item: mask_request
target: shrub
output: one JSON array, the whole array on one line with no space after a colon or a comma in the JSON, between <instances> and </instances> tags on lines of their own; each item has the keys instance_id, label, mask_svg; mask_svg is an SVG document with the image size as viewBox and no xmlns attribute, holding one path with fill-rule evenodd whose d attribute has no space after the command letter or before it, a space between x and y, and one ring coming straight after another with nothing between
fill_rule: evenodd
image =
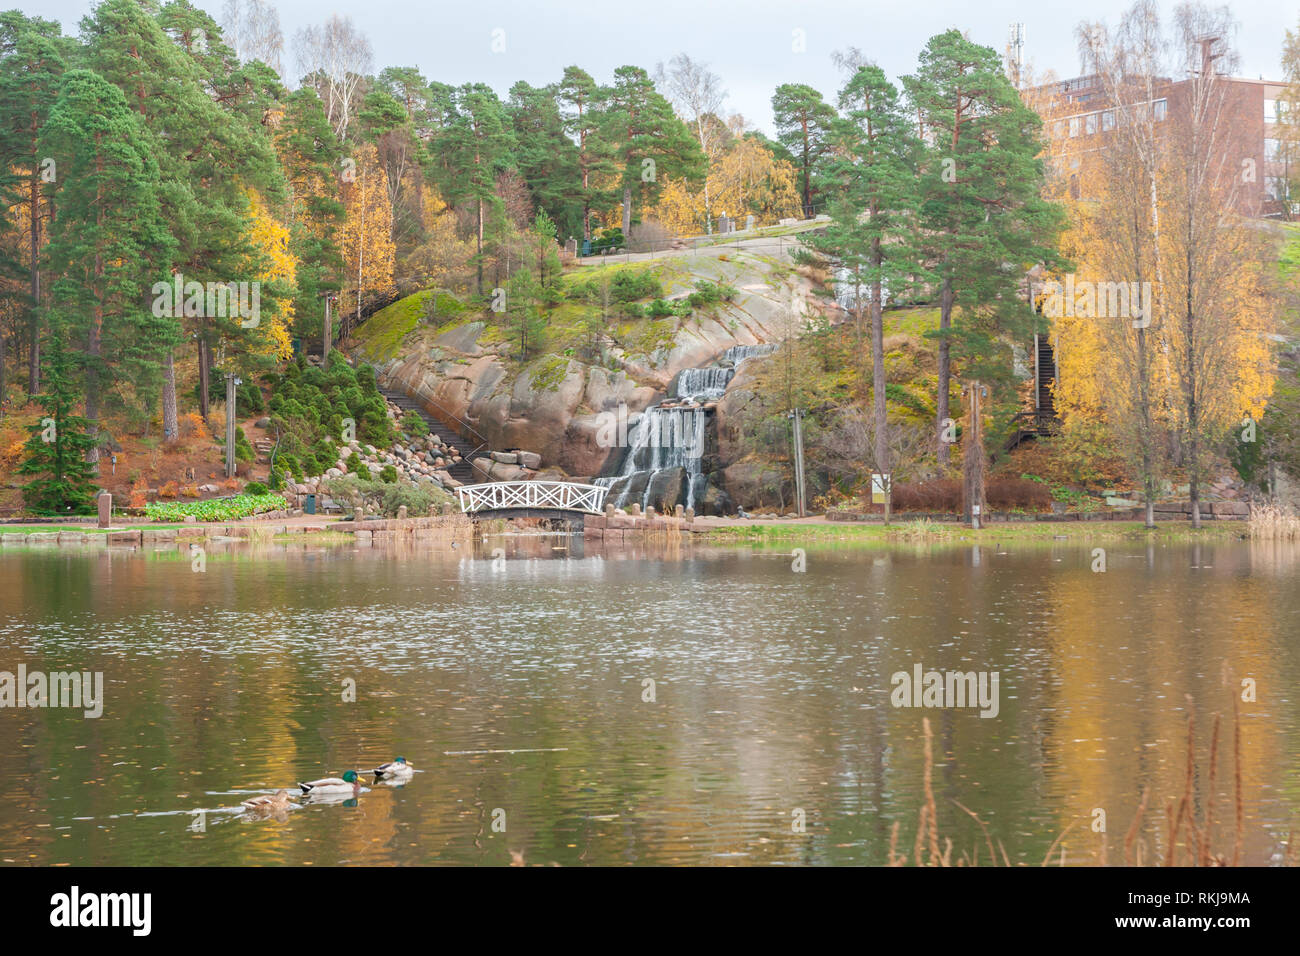
<instances>
[{"instance_id":1,"label":"shrub","mask_svg":"<svg viewBox=\"0 0 1300 956\"><path fill-rule=\"evenodd\" d=\"M625 240L621 228L616 227L603 230L594 237L591 246L591 253L595 255L618 250L624 246Z\"/></svg>"},{"instance_id":2,"label":"shrub","mask_svg":"<svg viewBox=\"0 0 1300 956\"><path fill-rule=\"evenodd\" d=\"M995 510L1007 510L1020 509L1044 511L1050 509L1053 498L1048 488L1040 482L1023 479L992 479L986 485L986 498L989 508Z\"/></svg>"},{"instance_id":3,"label":"shrub","mask_svg":"<svg viewBox=\"0 0 1300 956\"><path fill-rule=\"evenodd\" d=\"M265 484L261 482L253 481L246 485L244 490L246 494L258 496L267 494L269 490Z\"/></svg>"},{"instance_id":4,"label":"shrub","mask_svg":"<svg viewBox=\"0 0 1300 956\"><path fill-rule=\"evenodd\" d=\"M916 483L896 483L893 487L891 495L892 508L897 512L918 511L926 511L952 513L960 513L962 509L962 486L960 481L948 479L937 479L929 481Z\"/></svg>"},{"instance_id":5,"label":"shrub","mask_svg":"<svg viewBox=\"0 0 1300 956\"><path fill-rule=\"evenodd\" d=\"M201 415L196 412L190 412L180 418L180 432L184 436L202 440L208 438L209 434L205 423Z\"/></svg>"},{"instance_id":6,"label":"shrub","mask_svg":"<svg viewBox=\"0 0 1300 956\"><path fill-rule=\"evenodd\" d=\"M689 314L690 308L688 299L677 302L671 302L658 297L649 303L646 309L646 313L651 318L655 319L678 315Z\"/></svg>"},{"instance_id":7,"label":"shrub","mask_svg":"<svg viewBox=\"0 0 1300 956\"><path fill-rule=\"evenodd\" d=\"M398 481L398 473L396 467L391 464L386 464L380 469L379 481L390 484Z\"/></svg>"},{"instance_id":8,"label":"shrub","mask_svg":"<svg viewBox=\"0 0 1300 956\"><path fill-rule=\"evenodd\" d=\"M685 299L692 309L697 309L724 301L732 301L740 292L736 287L726 283L714 283L708 280L699 280L694 291Z\"/></svg>"},{"instance_id":9,"label":"shrub","mask_svg":"<svg viewBox=\"0 0 1300 956\"><path fill-rule=\"evenodd\" d=\"M266 407L260 387L250 381L236 386L236 404L239 414L261 414ZM226 399L226 383L224 377L219 374L210 375L209 386L209 399L212 404L224 403ZM199 404L200 392L199 384L197 382L190 393L195 405Z\"/></svg>"},{"instance_id":10,"label":"shrub","mask_svg":"<svg viewBox=\"0 0 1300 956\"><path fill-rule=\"evenodd\" d=\"M235 427L235 458L237 462L251 463L255 458L254 451L245 434L242 427Z\"/></svg>"},{"instance_id":11,"label":"shrub","mask_svg":"<svg viewBox=\"0 0 1300 956\"><path fill-rule=\"evenodd\" d=\"M662 298L664 290L660 281L652 272L642 270L622 269L612 276L610 282L611 299L619 303L626 303L645 298Z\"/></svg>"},{"instance_id":12,"label":"shrub","mask_svg":"<svg viewBox=\"0 0 1300 956\"><path fill-rule=\"evenodd\" d=\"M402 430L408 435L418 438L422 438L428 435L430 430L426 421L417 411L411 409L404 414L400 422Z\"/></svg>"},{"instance_id":13,"label":"shrub","mask_svg":"<svg viewBox=\"0 0 1300 956\"><path fill-rule=\"evenodd\" d=\"M390 517L395 517L400 507L405 504L409 516L424 516L430 514L444 503L451 503L452 495L430 482L423 482L417 485L406 483L395 484L368 480L351 476L326 481L323 486L324 492L350 509L359 507Z\"/></svg>"},{"instance_id":14,"label":"shrub","mask_svg":"<svg viewBox=\"0 0 1300 956\"><path fill-rule=\"evenodd\" d=\"M148 486L146 481L142 478L138 478L132 484L128 501L128 507L132 509L141 509L146 507Z\"/></svg>"},{"instance_id":15,"label":"shrub","mask_svg":"<svg viewBox=\"0 0 1300 956\"><path fill-rule=\"evenodd\" d=\"M352 385L345 389L341 395L341 399L346 408L345 418L349 415L359 416L364 406L366 398L360 386Z\"/></svg>"}]
</instances>

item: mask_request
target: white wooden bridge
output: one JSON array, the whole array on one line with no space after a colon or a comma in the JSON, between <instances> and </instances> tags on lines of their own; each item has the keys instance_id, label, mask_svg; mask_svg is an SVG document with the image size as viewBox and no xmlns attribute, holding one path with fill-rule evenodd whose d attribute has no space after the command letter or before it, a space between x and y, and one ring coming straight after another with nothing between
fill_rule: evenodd
<instances>
[{"instance_id":1,"label":"white wooden bridge","mask_svg":"<svg viewBox=\"0 0 1300 956\"><path fill-rule=\"evenodd\" d=\"M506 517L523 516L577 518L586 514L603 514L604 500L608 489L602 486L550 481L514 481L465 485L456 489L462 511L474 517Z\"/></svg>"}]
</instances>

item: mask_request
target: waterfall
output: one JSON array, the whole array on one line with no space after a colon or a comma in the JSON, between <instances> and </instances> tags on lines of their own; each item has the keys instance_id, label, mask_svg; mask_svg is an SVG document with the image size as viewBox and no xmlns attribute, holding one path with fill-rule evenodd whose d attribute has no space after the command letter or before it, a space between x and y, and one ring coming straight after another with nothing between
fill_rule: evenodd
<instances>
[{"instance_id":1,"label":"waterfall","mask_svg":"<svg viewBox=\"0 0 1300 956\"><path fill-rule=\"evenodd\" d=\"M593 479L594 484L611 489L608 501L621 509L632 501L638 501L644 509L652 504L658 478L675 469L682 469L682 489L685 493L684 507L695 508L707 490L708 478L702 468L706 437L706 410L701 403L715 402L723 396L739 364L750 358L770 354L778 347L774 344L729 347L716 365L681 370L673 383L668 400L646 409L627 432L628 445L617 474Z\"/></svg>"},{"instance_id":2,"label":"waterfall","mask_svg":"<svg viewBox=\"0 0 1300 956\"><path fill-rule=\"evenodd\" d=\"M680 467L685 474L686 507L694 507L697 493L702 494L706 480L701 467L705 441L705 410L699 406L671 406L656 405L647 409L628 431L628 446L618 475L595 479L596 484L611 488L622 482L614 505L624 508L635 491L643 508L650 504L656 477L661 473Z\"/></svg>"},{"instance_id":3,"label":"waterfall","mask_svg":"<svg viewBox=\"0 0 1300 956\"><path fill-rule=\"evenodd\" d=\"M767 343L756 345L739 345L728 348L719 361L724 362L730 362L735 366L750 358L770 355L778 349L780 343Z\"/></svg>"},{"instance_id":4,"label":"waterfall","mask_svg":"<svg viewBox=\"0 0 1300 956\"><path fill-rule=\"evenodd\" d=\"M674 392L677 398L701 401L716 400L722 396L734 373L734 369L729 367L708 367L702 368L683 369L678 375Z\"/></svg>"}]
</instances>

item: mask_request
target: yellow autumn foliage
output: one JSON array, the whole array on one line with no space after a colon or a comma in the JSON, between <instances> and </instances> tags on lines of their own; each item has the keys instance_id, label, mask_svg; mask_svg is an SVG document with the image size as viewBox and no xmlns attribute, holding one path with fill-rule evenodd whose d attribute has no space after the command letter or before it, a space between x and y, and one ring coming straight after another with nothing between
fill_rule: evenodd
<instances>
[{"instance_id":1,"label":"yellow autumn foliage","mask_svg":"<svg viewBox=\"0 0 1300 956\"><path fill-rule=\"evenodd\" d=\"M296 280L297 262L289 247L290 234L288 229L272 217L265 204L256 193L248 191L251 215L250 239L261 254L267 265L257 277L260 282L292 286ZM269 323L258 326L264 337L259 352L285 359L292 357L290 329L294 312L291 298L285 297Z\"/></svg>"},{"instance_id":2,"label":"yellow autumn foliage","mask_svg":"<svg viewBox=\"0 0 1300 956\"><path fill-rule=\"evenodd\" d=\"M1271 334L1275 331L1276 313L1265 272L1276 253L1256 228L1230 213L1208 216L1196 201L1227 209L1228 198L1209 191L1199 201L1182 192L1185 159L1170 133L1162 132L1156 163L1155 210L1152 214L1150 179L1142 179L1139 169L1108 162L1081 138L1052 138L1046 159L1054 174L1048 191L1067 210L1068 226L1060 241L1063 254L1073 265L1073 286L1086 292L1141 281L1151 309L1146 319L1100 313L1101 293L1089 310L1086 295L1079 295L1074 312L1059 307L1050 319L1058 369L1054 402L1066 423L1102 423L1121 441L1138 413L1138 331L1143 328L1152 417L1165 430L1186 428L1188 392L1194 392L1200 434L1222 433L1248 414L1258 421L1272 393L1276 377ZM1191 244L1193 287L1188 289L1189 217L1198 223L1215 221L1212 237ZM1049 110L1040 110L1048 122L1058 121ZM1135 261L1144 263L1142 275L1135 274ZM1067 276L1050 276L1064 286ZM1187 301L1195 303L1189 320Z\"/></svg>"},{"instance_id":3,"label":"yellow autumn foliage","mask_svg":"<svg viewBox=\"0 0 1300 956\"><path fill-rule=\"evenodd\" d=\"M341 237L341 250L345 263L343 292L340 296L340 313L344 320L357 309L358 288L367 296L385 297L397 290L394 277L396 249L392 236L393 215L388 186L388 177L373 145L368 143L358 146L352 159L355 163L353 180L343 182L342 197L346 212Z\"/></svg>"},{"instance_id":4,"label":"yellow autumn foliage","mask_svg":"<svg viewBox=\"0 0 1300 956\"><path fill-rule=\"evenodd\" d=\"M469 262L474 252L473 242L458 238L456 214L431 186L423 185L421 216L426 238L409 255L405 261L406 272L418 278L423 287L441 287L457 290L468 289Z\"/></svg>"},{"instance_id":5,"label":"yellow autumn foliage","mask_svg":"<svg viewBox=\"0 0 1300 956\"><path fill-rule=\"evenodd\" d=\"M754 138L737 137L711 161L707 178L708 204L715 221L724 214L740 221L742 228L746 215L753 214L760 225L772 224L782 218L798 216L800 206L795 170L790 163L776 159L768 148ZM685 235L703 233L706 225L705 186L693 190L684 180L668 180L658 202L648 217L662 223L672 234Z\"/></svg>"}]
</instances>

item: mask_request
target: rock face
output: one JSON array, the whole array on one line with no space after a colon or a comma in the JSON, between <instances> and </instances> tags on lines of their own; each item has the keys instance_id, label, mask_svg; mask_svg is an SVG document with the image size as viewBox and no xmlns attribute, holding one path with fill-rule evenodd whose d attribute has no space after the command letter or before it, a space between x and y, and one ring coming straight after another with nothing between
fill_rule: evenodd
<instances>
[{"instance_id":1,"label":"rock face","mask_svg":"<svg viewBox=\"0 0 1300 956\"><path fill-rule=\"evenodd\" d=\"M685 503L685 486L686 473L684 468L670 468L654 473L648 481L646 490L650 506L660 513L671 513L678 503Z\"/></svg>"},{"instance_id":2,"label":"rock face","mask_svg":"<svg viewBox=\"0 0 1300 956\"><path fill-rule=\"evenodd\" d=\"M378 349L368 355L364 344L353 351L358 359L374 361L381 383L407 392L437 418L467 421L496 449L530 449L539 456L535 467L556 467L571 475L599 475L621 448L610 440L611 424L622 405L628 414L639 412L663 396L682 369L708 366L729 347L775 341L790 333L791 307L817 309L821 302L811 295L814 283L772 256L769 247L752 254L732 248L699 252L674 258L674 292L692 288L697 280L726 281L740 290L735 299L681 320L663 344L644 355L630 345L610 344L604 365L588 365L573 358L546 355L515 374L504 356L506 346L485 340L486 322L469 322L443 332L419 324L405 336L394 358L385 360Z\"/></svg>"}]
</instances>

